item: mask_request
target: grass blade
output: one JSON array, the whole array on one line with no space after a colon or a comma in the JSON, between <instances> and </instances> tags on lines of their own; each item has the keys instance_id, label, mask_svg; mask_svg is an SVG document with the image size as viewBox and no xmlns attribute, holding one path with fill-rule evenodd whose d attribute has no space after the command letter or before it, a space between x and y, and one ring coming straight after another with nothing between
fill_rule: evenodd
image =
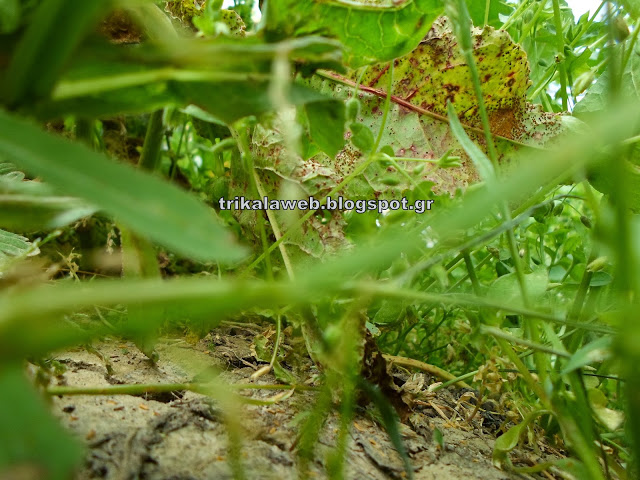
<instances>
[{"instance_id":1,"label":"grass blade","mask_svg":"<svg viewBox=\"0 0 640 480\"><path fill-rule=\"evenodd\" d=\"M112 215L139 233L147 236L159 244L188 257L202 261L236 261L243 257L243 249L233 243L231 238L216 218L213 211L188 194L157 178L116 162L79 144L75 144L44 132L25 120L0 112L0 153L33 174L40 176L51 184L68 193L82 198Z\"/></svg>"},{"instance_id":2,"label":"grass blade","mask_svg":"<svg viewBox=\"0 0 640 480\"><path fill-rule=\"evenodd\" d=\"M35 14L34 18L17 46L6 74L2 96L5 103L14 107L29 98L42 98L49 94L68 60L86 33L93 25L108 6L110 2L96 1L81 2L64 0L47 0L42 2Z\"/></svg>"}]
</instances>

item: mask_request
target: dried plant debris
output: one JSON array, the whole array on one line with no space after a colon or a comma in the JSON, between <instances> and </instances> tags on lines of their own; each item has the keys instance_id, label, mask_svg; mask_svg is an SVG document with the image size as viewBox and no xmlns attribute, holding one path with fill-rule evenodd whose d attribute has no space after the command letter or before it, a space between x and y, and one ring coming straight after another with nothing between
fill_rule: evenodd
<instances>
[{"instance_id":1,"label":"dried plant debris","mask_svg":"<svg viewBox=\"0 0 640 480\"><path fill-rule=\"evenodd\" d=\"M190 392L176 392L161 398L151 395L65 396L52 398L51 408L59 419L86 447L84 465L74 478L145 478L154 479L177 478L231 478L228 430L224 412L219 405L203 396ZM486 421L478 414L471 424L464 420L472 406L465 409L460 402L461 391L456 389L428 392L429 379L396 371L393 378L417 399L406 424L401 425L400 432L412 462L415 479L502 479L519 478L514 474L499 470L490 463L495 436L486 433ZM156 366L150 365L131 343L115 342L96 343L95 349L112 361L113 371L110 375L100 357L82 348L57 353L56 360L67 367L55 381L61 384L80 387L89 385L107 387L113 384L183 383L198 377L199 373L216 365L226 381L237 385L249 383L254 369L245 364L237 365L210 343L232 344L249 351L252 339L251 333L230 336L231 329L220 329L194 345L179 341L163 341L158 347L162 354ZM298 478L296 439L300 428L299 415L317 400L312 393L299 391L289 398L269 406L242 406L242 461L247 478ZM402 462L375 414L375 409L359 408L348 438L345 478L393 479L406 477ZM313 478L327 478L325 470L327 455L336 444L340 418L335 414L330 416L320 434L313 461L310 467ZM558 457L548 446L539 443L537 456L531 448L517 448L513 456L518 465L528 465L530 461ZM248 390L242 394L258 400L266 400L275 393L268 390ZM256 383L272 384L277 381L272 374L265 374ZM437 428L443 437L442 445L432 439Z\"/></svg>"}]
</instances>

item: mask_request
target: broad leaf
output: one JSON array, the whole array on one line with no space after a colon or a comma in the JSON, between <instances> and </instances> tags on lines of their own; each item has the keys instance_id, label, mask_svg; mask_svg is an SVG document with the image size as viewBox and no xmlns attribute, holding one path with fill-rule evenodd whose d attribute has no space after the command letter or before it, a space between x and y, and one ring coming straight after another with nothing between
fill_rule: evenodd
<instances>
[{"instance_id":1,"label":"broad leaf","mask_svg":"<svg viewBox=\"0 0 640 480\"><path fill-rule=\"evenodd\" d=\"M309 127L309 133L311 138L323 152L332 157L336 155L344 147L345 141L343 136L345 119L345 107L343 103L338 101L311 102L305 106L305 111Z\"/></svg>"},{"instance_id":2,"label":"broad leaf","mask_svg":"<svg viewBox=\"0 0 640 480\"><path fill-rule=\"evenodd\" d=\"M512 305L522 303L522 296L518 279L516 273L511 273L502 276L495 280L487 292L487 296L492 299ZM533 272L524 276L526 288L531 301L539 301L545 294L548 284L548 274L546 268L538 268Z\"/></svg>"},{"instance_id":3,"label":"broad leaf","mask_svg":"<svg viewBox=\"0 0 640 480\"><path fill-rule=\"evenodd\" d=\"M432 23L441 13L443 9L441 0L386 0L379 2L367 0L267 0L266 21L266 37L279 39L314 34L319 34L338 38L345 47L345 63L353 68L379 61L387 61L405 54L413 49L430 29Z\"/></svg>"},{"instance_id":4,"label":"broad leaf","mask_svg":"<svg viewBox=\"0 0 640 480\"><path fill-rule=\"evenodd\" d=\"M117 218L140 234L146 235L158 243L189 257L204 261L233 261L242 258L243 250L232 242L230 236L215 217L213 211L188 194L155 177L114 161L83 146L41 131L38 127L28 122L0 112L0 155L33 174L38 175L61 190L82 198Z\"/></svg>"},{"instance_id":5,"label":"broad leaf","mask_svg":"<svg viewBox=\"0 0 640 480\"><path fill-rule=\"evenodd\" d=\"M573 111L574 115L581 117L587 117L592 114L605 110L610 101L611 68L608 68L598 79L594 85L590 87L584 97L576 105ZM631 55L622 76L619 95L624 98L632 98L636 99L640 98L640 47L636 46L634 51Z\"/></svg>"},{"instance_id":6,"label":"broad leaf","mask_svg":"<svg viewBox=\"0 0 640 480\"><path fill-rule=\"evenodd\" d=\"M500 18L501 15L507 17L512 12L514 7L503 0L490 0L488 6L486 1L470 0L466 0L469 12L474 25L480 27L485 26L486 9L489 5L488 18L488 25L495 27L500 27L503 22Z\"/></svg>"},{"instance_id":7,"label":"broad leaf","mask_svg":"<svg viewBox=\"0 0 640 480\"><path fill-rule=\"evenodd\" d=\"M589 389L588 392L589 401L596 417L609 431L614 431L618 429L623 425L625 417L624 413L621 411L607 408L608 400L605 394L600 389Z\"/></svg>"},{"instance_id":8,"label":"broad leaf","mask_svg":"<svg viewBox=\"0 0 640 480\"><path fill-rule=\"evenodd\" d=\"M613 338L609 337L604 337L588 344L573 354L564 367L562 374L564 375L595 362L601 362L607 360L612 356L612 352L611 348L613 343Z\"/></svg>"},{"instance_id":9,"label":"broad leaf","mask_svg":"<svg viewBox=\"0 0 640 480\"><path fill-rule=\"evenodd\" d=\"M443 17L435 22L425 40L412 52L394 61L390 111L380 144L389 146L384 150L399 158L398 163L413 180L385 161L374 161L361 175L344 188L342 195L350 200L399 199L418 186L420 199L427 195L452 194L480 180L476 168L448 124L448 101L453 104L470 143L476 144L474 151L486 156L486 148L470 72L447 20ZM530 84L527 59L523 50L511 40L507 33L488 27L482 30L473 28L474 54L482 82L485 100L501 166L515 164L515 158L525 145L543 147L565 129L561 117L543 112L541 108L527 103L526 93ZM259 126L255 131L253 148L257 167L263 170L264 182L269 188L267 194L277 197L283 180L297 185L304 194L318 196L327 193L363 163L381 126L390 73L389 63L370 66L363 75L358 98L362 104L359 115L350 126L350 141L334 159L323 153L297 159L284 154L283 126L277 118L268 130ZM310 221L312 226L289 237L288 243L314 256L329 253L344 243L341 216L327 211L323 220L313 217ZM345 75L328 73L307 82L321 92L346 102L353 101L353 92L361 72L352 70ZM460 156L463 160L461 167L442 169L434 161L445 155ZM244 213L240 222L247 223L249 215ZM363 141L362 133L367 133L368 142ZM408 157L418 161L402 161Z\"/></svg>"}]
</instances>

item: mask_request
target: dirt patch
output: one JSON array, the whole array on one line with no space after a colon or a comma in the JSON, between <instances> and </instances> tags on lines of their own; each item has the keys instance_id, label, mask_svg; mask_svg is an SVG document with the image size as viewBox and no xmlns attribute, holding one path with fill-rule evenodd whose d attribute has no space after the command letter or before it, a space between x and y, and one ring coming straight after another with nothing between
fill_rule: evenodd
<instances>
[{"instance_id":1,"label":"dirt patch","mask_svg":"<svg viewBox=\"0 0 640 480\"><path fill-rule=\"evenodd\" d=\"M160 395L76 396L54 397L52 410L65 426L83 440L87 447L85 465L76 478L135 479L233 479L229 465L228 438L223 412L208 397L187 391L177 391ZM260 326L243 330L216 332L194 345L181 340L165 340L157 346L160 359L155 367L129 342L113 340L94 345L103 358L82 348L59 353L55 358L68 368L58 383L80 387L103 387L120 384L185 383L216 367L223 381L235 385L246 383L273 384L278 382L270 373L253 382L250 377L260 366L251 353L251 343ZM495 437L488 431L501 421L484 412L467 425L456 412L457 399L462 391L446 390L433 395L429 401L417 402L401 432L414 467L416 479L477 479L490 480L522 478L495 468L490 461ZM248 479L298 479L295 448L299 426L298 415L313 405L314 392L296 392L292 397L268 406L242 405L243 442L241 456ZM361 410L351 427L346 466L346 478L388 479L405 478L402 461L392 446L385 431L366 410ZM338 416L331 416L318 439L311 471L312 478L326 478L325 461L335 442L339 422ZM242 394L263 401L278 392L268 390L249 390ZM515 454L525 465L541 459L532 452L521 451ZM399 372L398 383L405 377L416 388L415 377L406 372ZM436 427L444 436L444 448L433 438ZM106 368L105 358L111 363L111 374Z\"/></svg>"}]
</instances>

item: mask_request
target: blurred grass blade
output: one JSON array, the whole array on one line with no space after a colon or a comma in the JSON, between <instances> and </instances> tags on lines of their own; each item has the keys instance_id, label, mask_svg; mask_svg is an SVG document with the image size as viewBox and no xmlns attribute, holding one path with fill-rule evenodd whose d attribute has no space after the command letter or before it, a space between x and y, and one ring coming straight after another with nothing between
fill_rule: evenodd
<instances>
[{"instance_id":1,"label":"blurred grass blade","mask_svg":"<svg viewBox=\"0 0 640 480\"><path fill-rule=\"evenodd\" d=\"M255 307L271 308L316 299L319 293L297 283L271 284L256 282L221 281L212 278L194 277L169 280L150 279L119 281L108 280L83 283L59 283L55 285L45 285L21 291L10 291L0 295L0 361L44 354L52 350L82 343L106 333L105 326L100 324L86 329L80 329L68 322L57 321L65 314L98 305L108 307L120 306L129 307L134 305L145 311L152 309L165 309L167 317L203 321L203 325L213 327L228 315ZM129 319L119 333L135 332L139 334L152 332L160 326L157 322L163 320L155 316Z\"/></svg>"},{"instance_id":2,"label":"blurred grass blade","mask_svg":"<svg viewBox=\"0 0 640 480\"><path fill-rule=\"evenodd\" d=\"M94 213L96 209L73 197L56 196L53 188L39 181L25 180L25 174L17 170L15 166L9 163L0 163L0 228L16 232L24 233L49 230L65 226Z\"/></svg>"},{"instance_id":3,"label":"blurred grass blade","mask_svg":"<svg viewBox=\"0 0 640 480\"><path fill-rule=\"evenodd\" d=\"M473 162L481 177L485 182L489 183L493 181L495 177L495 172L492 163L482 150L471 140L460 123L453 104L449 102L448 109L449 124L453 133Z\"/></svg>"},{"instance_id":4,"label":"blurred grass blade","mask_svg":"<svg viewBox=\"0 0 640 480\"><path fill-rule=\"evenodd\" d=\"M110 2L96 1L44 0L40 4L30 24L14 52L6 74L1 96L3 101L10 106L15 106L25 101L44 97L49 94L67 62L87 31L91 28L108 7Z\"/></svg>"},{"instance_id":5,"label":"blurred grass blade","mask_svg":"<svg viewBox=\"0 0 640 480\"><path fill-rule=\"evenodd\" d=\"M396 413L388 399L382 393L377 385L374 385L359 377L359 386L367 395L371 401L379 410L385 428L393 445L402 459L405 467L406 476L409 480L414 478L412 465L402 439L399 427L400 423Z\"/></svg>"},{"instance_id":6,"label":"blurred grass blade","mask_svg":"<svg viewBox=\"0 0 640 480\"><path fill-rule=\"evenodd\" d=\"M91 215L96 212L96 208L85 205L78 199L70 197L40 197L25 195L0 195L0 228L27 233L36 231L49 230L66 226L84 217Z\"/></svg>"},{"instance_id":7,"label":"blurred grass blade","mask_svg":"<svg viewBox=\"0 0 640 480\"><path fill-rule=\"evenodd\" d=\"M605 336L590 343L574 353L565 366L562 372L562 376L595 362L601 362L609 359L612 355L612 350L613 338L610 336Z\"/></svg>"},{"instance_id":8,"label":"blurred grass blade","mask_svg":"<svg viewBox=\"0 0 640 480\"><path fill-rule=\"evenodd\" d=\"M118 163L83 146L44 132L30 123L0 111L0 154L31 173L39 176L61 190L85 199L129 226L137 232L174 251L199 261L235 261L243 258L244 250L234 244L230 236L215 217L213 211L185 192L152 176Z\"/></svg>"},{"instance_id":9,"label":"blurred grass blade","mask_svg":"<svg viewBox=\"0 0 640 480\"><path fill-rule=\"evenodd\" d=\"M54 480L64 480L72 477L72 472L82 460L83 452L77 440L67 433L49 413L48 407L40 398L23 372L22 365L4 365L0 372L0 389L4 394L0 396L0 409L2 413L0 427L0 478L7 479L30 478L40 478Z\"/></svg>"}]
</instances>

